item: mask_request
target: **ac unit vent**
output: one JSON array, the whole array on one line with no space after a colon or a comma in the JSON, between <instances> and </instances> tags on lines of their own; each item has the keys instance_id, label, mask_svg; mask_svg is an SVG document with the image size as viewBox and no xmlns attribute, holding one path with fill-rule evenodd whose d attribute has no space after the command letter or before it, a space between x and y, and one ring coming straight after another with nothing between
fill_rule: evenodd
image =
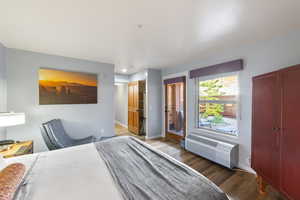
<instances>
[{"instance_id":1,"label":"ac unit vent","mask_svg":"<svg viewBox=\"0 0 300 200\"><path fill-rule=\"evenodd\" d=\"M185 146L187 150L201 156L226 167L231 168L236 167L238 163L238 146L237 144L229 143L206 137L193 134L189 134L186 138L186 144Z\"/></svg>"},{"instance_id":2,"label":"ac unit vent","mask_svg":"<svg viewBox=\"0 0 300 200\"><path fill-rule=\"evenodd\" d=\"M195 141L203 143L209 145L213 147L216 147L218 144L218 142L206 139L206 138L194 136L195 135L189 135L189 139L195 140Z\"/></svg>"}]
</instances>

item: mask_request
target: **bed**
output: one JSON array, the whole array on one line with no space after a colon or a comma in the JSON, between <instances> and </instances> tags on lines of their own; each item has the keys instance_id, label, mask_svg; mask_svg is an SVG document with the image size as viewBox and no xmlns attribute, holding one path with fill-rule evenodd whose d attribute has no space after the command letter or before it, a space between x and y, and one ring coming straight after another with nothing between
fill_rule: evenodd
<instances>
[{"instance_id":1,"label":"bed","mask_svg":"<svg viewBox=\"0 0 300 200\"><path fill-rule=\"evenodd\" d=\"M162 199L171 200L183 199L192 200L228 200L228 198L218 187L206 178L194 170L163 153L154 149L149 145L133 137L123 136L95 143L88 144L52 151L12 158L6 160L7 164L18 162L23 163L26 167L26 172L21 184L15 196L14 200L78 200L86 199L125 200L158 200Z\"/></svg>"}]
</instances>

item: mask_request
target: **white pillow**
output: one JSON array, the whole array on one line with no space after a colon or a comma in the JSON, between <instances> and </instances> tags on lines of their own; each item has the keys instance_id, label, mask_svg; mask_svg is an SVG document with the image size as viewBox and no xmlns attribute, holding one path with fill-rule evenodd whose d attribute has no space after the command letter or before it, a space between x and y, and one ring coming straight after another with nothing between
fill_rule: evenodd
<instances>
[{"instance_id":1,"label":"white pillow","mask_svg":"<svg viewBox=\"0 0 300 200\"><path fill-rule=\"evenodd\" d=\"M1 170L7 166L7 164L1 154L0 155L0 170Z\"/></svg>"}]
</instances>

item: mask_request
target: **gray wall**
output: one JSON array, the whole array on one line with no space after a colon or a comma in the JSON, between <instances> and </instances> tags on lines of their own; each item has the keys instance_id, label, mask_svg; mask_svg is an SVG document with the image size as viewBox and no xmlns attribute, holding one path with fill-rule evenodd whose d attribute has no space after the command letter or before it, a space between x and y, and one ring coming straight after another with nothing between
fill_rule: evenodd
<instances>
[{"instance_id":1,"label":"gray wall","mask_svg":"<svg viewBox=\"0 0 300 200\"><path fill-rule=\"evenodd\" d=\"M145 80L147 79L147 71L149 70L143 70L141 71L136 73L129 76L129 81L132 82L132 81Z\"/></svg>"},{"instance_id":2,"label":"gray wall","mask_svg":"<svg viewBox=\"0 0 300 200\"><path fill-rule=\"evenodd\" d=\"M114 77L115 83L128 83L129 81L129 75L117 74L116 73Z\"/></svg>"},{"instance_id":3,"label":"gray wall","mask_svg":"<svg viewBox=\"0 0 300 200\"><path fill-rule=\"evenodd\" d=\"M146 137L148 138L152 138L161 137L162 135L162 115L161 117L162 104L161 100L162 86L161 70L153 69L147 69L136 73L129 76L129 81L147 80L146 81L146 98L145 102L146 106L145 112L146 116Z\"/></svg>"},{"instance_id":4,"label":"gray wall","mask_svg":"<svg viewBox=\"0 0 300 200\"><path fill-rule=\"evenodd\" d=\"M115 85L115 96L114 94L115 102L115 121L120 124L127 127L128 125L128 84L126 83L122 83L124 84Z\"/></svg>"},{"instance_id":5,"label":"gray wall","mask_svg":"<svg viewBox=\"0 0 300 200\"><path fill-rule=\"evenodd\" d=\"M147 97L147 138L151 138L160 137L162 136L162 114L161 116L162 108L162 103L161 99L162 89L162 81L161 72L160 70L152 69L148 69L147 72L147 84L146 82Z\"/></svg>"},{"instance_id":6,"label":"gray wall","mask_svg":"<svg viewBox=\"0 0 300 200\"><path fill-rule=\"evenodd\" d=\"M7 133L8 138L20 140L34 140L34 147L36 152L47 150L40 134L39 126L43 123L54 118L61 118L68 134L76 138L84 137L90 135L114 135L114 97L113 99L114 91L113 85L114 79L114 65L101 63L50 55L12 49L7 49L7 89L8 110L13 110L17 112L25 112L27 121L25 125L8 128ZM40 106L38 100L38 70L42 67L93 73L98 74L98 104L76 105L47 105Z\"/></svg>"},{"instance_id":7,"label":"gray wall","mask_svg":"<svg viewBox=\"0 0 300 200\"><path fill-rule=\"evenodd\" d=\"M0 112L6 112L6 68L5 55L6 49L0 42ZM5 132L6 132L4 128L0 128L0 140L1 140L7 137L6 136Z\"/></svg>"},{"instance_id":8,"label":"gray wall","mask_svg":"<svg viewBox=\"0 0 300 200\"><path fill-rule=\"evenodd\" d=\"M239 142L240 146L240 160L239 167L246 169L251 170L249 161L251 152L251 128L252 82L251 77L261 74L300 63L300 31L294 32L284 36L265 41L257 42L256 44L248 45L238 48L232 49L228 49L224 52L217 52L206 59L202 59L197 62L188 63L176 66L173 68L168 68L163 70L163 76L185 71L196 68L203 67L235 59L242 58L245 60L245 69L240 74L239 80L240 88L240 108L241 117L239 121L239 128L240 132L238 138L234 139L226 137L222 138L227 140ZM188 79L187 88L188 96L188 131L194 131L195 122L195 97L194 80Z\"/></svg>"}]
</instances>

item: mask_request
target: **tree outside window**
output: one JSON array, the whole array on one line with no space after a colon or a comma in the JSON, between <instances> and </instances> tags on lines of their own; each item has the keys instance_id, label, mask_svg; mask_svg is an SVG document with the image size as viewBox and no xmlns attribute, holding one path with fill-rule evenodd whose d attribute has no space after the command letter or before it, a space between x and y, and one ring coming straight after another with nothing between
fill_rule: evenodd
<instances>
[{"instance_id":1,"label":"tree outside window","mask_svg":"<svg viewBox=\"0 0 300 200\"><path fill-rule=\"evenodd\" d=\"M236 135L237 133L236 110L237 106L238 82L237 76L229 76L203 81L198 81L199 87L199 128L206 128L225 133Z\"/></svg>"}]
</instances>

